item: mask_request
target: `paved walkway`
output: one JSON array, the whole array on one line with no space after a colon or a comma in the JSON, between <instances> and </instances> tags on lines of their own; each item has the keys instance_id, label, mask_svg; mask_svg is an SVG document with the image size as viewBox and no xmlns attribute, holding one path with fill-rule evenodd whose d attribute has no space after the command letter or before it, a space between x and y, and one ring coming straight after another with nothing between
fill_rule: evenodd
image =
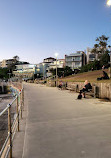
<instances>
[{"instance_id":1,"label":"paved walkway","mask_svg":"<svg viewBox=\"0 0 111 158\"><path fill-rule=\"evenodd\" d=\"M77 94L67 91L62 91L55 88L46 87L41 85L31 84L25 84L25 113L24 118L21 125L21 132L16 134L16 138L14 144L14 158L111 158L111 102L102 102L97 99L88 99L76 100Z\"/></svg>"}]
</instances>

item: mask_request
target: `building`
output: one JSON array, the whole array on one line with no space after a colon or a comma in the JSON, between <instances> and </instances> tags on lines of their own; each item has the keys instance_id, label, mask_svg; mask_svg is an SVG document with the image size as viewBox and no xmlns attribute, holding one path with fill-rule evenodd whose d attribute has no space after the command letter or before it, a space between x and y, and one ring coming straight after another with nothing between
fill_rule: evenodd
<instances>
[{"instance_id":1,"label":"building","mask_svg":"<svg viewBox=\"0 0 111 158\"><path fill-rule=\"evenodd\" d=\"M37 64L37 66L39 70L39 74L43 77L45 78L50 76L51 74L52 73L48 73L49 68L50 64L54 62L55 60L56 62L56 59L52 57L47 57L49 58L45 58L42 63Z\"/></svg>"},{"instance_id":2,"label":"building","mask_svg":"<svg viewBox=\"0 0 111 158\"><path fill-rule=\"evenodd\" d=\"M2 62L0 62L0 67L2 67Z\"/></svg>"},{"instance_id":3,"label":"building","mask_svg":"<svg viewBox=\"0 0 111 158\"><path fill-rule=\"evenodd\" d=\"M77 69L85 65L86 63L86 54L82 51L78 51L75 53L73 53L69 55L65 55L65 66L67 66L71 68L72 70Z\"/></svg>"},{"instance_id":4,"label":"building","mask_svg":"<svg viewBox=\"0 0 111 158\"><path fill-rule=\"evenodd\" d=\"M97 55L96 54L91 52L92 50L93 49L88 47L86 52L87 56L87 63L93 62L96 58L97 60Z\"/></svg>"},{"instance_id":5,"label":"building","mask_svg":"<svg viewBox=\"0 0 111 158\"><path fill-rule=\"evenodd\" d=\"M52 57L47 57L49 58L45 58L43 61L43 63L53 63L51 62L56 61L56 59Z\"/></svg>"},{"instance_id":6,"label":"building","mask_svg":"<svg viewBox=\"0 0 111 158\"><path fill-rule=\"evenodd\" d=\"M0 62L0 67L5 68L9 67L16 64L16 65L29 64L28 62L20 61L18 61L14 59L6 59L8 60L5 59Z\"/></svg>"},{"instance_id":7,"label":"building","mask_svg":"<svg viewBox=\"0 0 111 158\"><path fill-rule=\"evenodd\" d=\"M57 68L64 68L65 64L65 59L58 59L57 62ZM56 61L52 61L54 62L50 63L49 69L56 69Z\"/></svg>"},{"instance_id":8,"label":"building","mask_svg":"<svg viewBox=\"0 0 111 158\"><path fill-rule=\"evenodd\" d=\"M24 64L20 65L16 65L16 68L13 72L13 73L15 76L16 77L21 77L25 79L25 78L28 79L26 78L30 79L34 78L36 76L37 78L37 73L38 69L36 65L34 64Z\"/></svg>"},{"instance_id":9,"label":"building","mask_svg":"<svg viewBox=\"0 0 111 158\"><path fill-rule=\"evenodd\" d=\"M2 68L6 68L15 63L15 59L6 59L8 60L4 59L5 60L1 61L1 66Z\"/></svg>"}]
</instances>

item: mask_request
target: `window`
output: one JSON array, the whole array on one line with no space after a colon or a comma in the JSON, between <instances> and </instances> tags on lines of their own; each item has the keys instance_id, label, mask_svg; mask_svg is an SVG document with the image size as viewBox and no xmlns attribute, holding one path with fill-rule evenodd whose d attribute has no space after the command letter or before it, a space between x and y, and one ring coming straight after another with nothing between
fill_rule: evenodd
<instances>
[{"instance_id":1,"label":"window","mask_svg":"<svg viewBox=\"0 0 111 158\"><path fill-rule=\"evenodd\" d=\"M80 61L81 58L79 57L75 57L75 61Z\"/></svg>"},{"instance_id":2,"label":"window","mask_svg":"<svg viewBox=\"0 0 111 158\"><path fill-rule=\"evenodd\" d=\"M79 66L78 67L80 66L80 62L75 62L75 66Z\"/></svg>"}]
</instances>

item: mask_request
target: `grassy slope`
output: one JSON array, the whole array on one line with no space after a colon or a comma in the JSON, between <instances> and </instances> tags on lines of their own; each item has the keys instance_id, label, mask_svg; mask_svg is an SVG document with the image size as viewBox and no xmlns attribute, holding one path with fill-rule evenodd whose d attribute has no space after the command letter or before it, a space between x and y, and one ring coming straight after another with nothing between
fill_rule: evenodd
<instances>
[{"instance_id":1,"label":"grassy slope","mask_svg":"<svg viewBox=\"0 0 111 158\"><path fill-rule=\"evenodd\" d=\"M81 73L67 77L66 77L62 79L63 81L76 82L85 82L83 81L87 80L91 82L104 82L111 83L111 79L109 80L105 80L97 81L97 78L102 76L102 70L95 70L97 71L93 71ZM109 72L106 68L105 70L109 75Z\"/></svg>"}]
</instances>

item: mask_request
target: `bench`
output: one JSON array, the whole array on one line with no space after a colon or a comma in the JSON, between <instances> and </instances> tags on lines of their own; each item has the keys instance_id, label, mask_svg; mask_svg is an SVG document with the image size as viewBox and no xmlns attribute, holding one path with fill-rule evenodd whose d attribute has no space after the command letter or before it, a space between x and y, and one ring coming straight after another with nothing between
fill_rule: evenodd
<instances>
[{"instance_id":1,"label":"bench","mask_svg":"<svg viewBox=\"0 0 111 158\"><path fill-rule=\"evenodd\" d=\"M71 87L66 87L66 90L75 91L75 88Z\"/></svg>"},{"instance_id":2,"label":"bench","mask_svg":"<svg viewBox=\"0 0 111 158\"><path fill-rule=\"evenodd\" d=\"M96 98L96 91L97 87L95 85L91 87L93 88L88 90L89 91L84 92L86 97L86 95L94 96L92 97Z\"/></svg>"},{"instance_id":3,"label":"bench","mask_svg":"<svg viewBox=\"0 0 111 158\"><path fill-rule=\"evenodd\" d=\"M78 84L74 87L66 87L66 90L75 91L75 92L79 92L79 88Z\"/></svg>"}]
</instances>

